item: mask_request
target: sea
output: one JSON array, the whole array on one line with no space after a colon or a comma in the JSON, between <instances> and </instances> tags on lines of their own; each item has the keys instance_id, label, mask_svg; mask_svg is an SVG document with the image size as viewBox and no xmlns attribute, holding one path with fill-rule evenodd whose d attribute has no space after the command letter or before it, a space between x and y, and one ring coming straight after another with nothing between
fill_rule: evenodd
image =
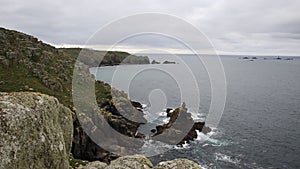
<instances>
[{"instance_id":1,"label":"sea","mask_svg":"<svg viewBox=\"0 0 300 169\"><path fill-rule=\"evenodd\" d=\"M158 124L167 123L165 109L180 107L184 101L195 122L196 121L205 121L211 111L213 100L225 103L222 111L214 112L221 116L216 126L213 127L213 131L205 135L198 132L198 138L191 142L182 146L166 145L164 151L154 144L147 144L147 148L154 151L149 157L153 164L177 158L187 158L199 163L203 168L212 169L229 169L233 168L252 169L260 168L265 169L296 169L300 167L300 58L296 57L259 56L244 58L246 56L225 56L193 55L147 54L151 61L155 60L161 63L167 60L177 62L173 64L123 65L94 68L90 70L96 78L110 84L117 89L125 91L131 100L137 101L143 104L145 117L151 125L143 128L146 130ZM225 100L212 98L214 92L220 92L220 97L225 94ZM220 82L222 90L213 90L214 84ZM211 59L217 64L205 64L205 59ZM214 69L222 70L223 72L214 73Z\"/></svg>"}]
</instances>

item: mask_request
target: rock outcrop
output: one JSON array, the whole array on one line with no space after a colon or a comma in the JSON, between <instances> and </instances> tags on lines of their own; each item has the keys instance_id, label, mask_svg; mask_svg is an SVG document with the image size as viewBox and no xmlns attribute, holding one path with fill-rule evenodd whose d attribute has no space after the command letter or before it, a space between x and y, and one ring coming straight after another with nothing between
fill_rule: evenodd
<instances>
[{"instance_id":1,"label":"rock outcrop","mask_svg":"<svg viewBox=\"0 0 300 169\"><path fill-rule=\"evenodd\" d=\"M187 112L187 109L185 103L183 103L182 106L173 110L167 109L167 117L170 117L169 122L165 124L156 126L156 130L151 130L157 132L151 137L156 140L166 142L170 144L177 145L181 145L185 143L185 142L189 142L197 138L197 134L196 130L205 134L206 134L212 130L210 128L205 126L205 122L196 122L192 119L191 114Z\"/></svg>"},{"instance_id":2,"label":"rock outcrop","mask_svg":"<svg viewBox=\"0 0 300 169\"><path fill-rule=\"evenodd\" d=\"M105 169L107 166L107 164L99 161L96 161L88 163L86 166L80 166L76 169Z\"/></svg>"},{"instance_id":3,"label":"rock outcrop","mask_svg":"<svg viewBox=\"0 0 300 169\"><path fill-rule=\"evenodd\" d=\"M36 93L24 93L0 93L0 160L1 158L0 168L11 169L18 168L22 169L33 168L39 169L46 168L69 168L69 157L72 139L72 135L73 131L71 111L67 108L58 102L56 98L42 94Z\"/></svg>"},{"instance_id":4,"label":"rock outcrop","mask_svg":"<svg viewBox=\"0 0 300 169\"><path fill-rule=\"evenodd\" d=\"M164 161L159 163L158 165L154 166L153 165L150 160L145 157L141 155L133 155L131 156L124 156L112 161L110 165L107 166L107 165L98 161L89 163L85 166L80 166L76 169L203 169L198 164L190 160L186 159L177 159L169 161Z\"/></svg>"},{"instance_id":5,"label":"rock outcrop","mask_svg":"<svg viewBox=\"0 0 300 169\"><path fill-rule=\"evenodd\" d=\"M156 166L152 169L202 169L198 164L190 160L186 159L175 159L175 160L161 162Z\"/></svg>"},{"instance_id":6,"label":"rock outcrop","mask_svg":"<svg viewBox=\"0 0 300 169\"><path fill-rule=\"evenodd\" d=\"M135 155L131 156L124 156L117 159L111 162L110 165L105 169L149 169L153 167L153 165L150 160L145 157L141 155Z\"/></svg>"}]
</instances>

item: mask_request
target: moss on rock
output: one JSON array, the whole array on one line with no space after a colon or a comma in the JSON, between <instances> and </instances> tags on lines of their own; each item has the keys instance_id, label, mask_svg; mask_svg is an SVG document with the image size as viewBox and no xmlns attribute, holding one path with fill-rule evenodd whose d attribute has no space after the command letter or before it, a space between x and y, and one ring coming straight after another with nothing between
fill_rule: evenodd
<instances>
[{"instance_id":1,"label":"moss on rock","mask_svg":"<svg viewBox=\"0 0 300 169\"><path fill-rule=\"evenodd\" d=\"M0 168L10 169L11 168L36 168L40 169L45 168L69 168L69 155L71 146L73 129L71 111L58 102L56 98L42 94L36 93L24 93L0 93L0 160L1 158Z\"/></svg>"}]
</instances>

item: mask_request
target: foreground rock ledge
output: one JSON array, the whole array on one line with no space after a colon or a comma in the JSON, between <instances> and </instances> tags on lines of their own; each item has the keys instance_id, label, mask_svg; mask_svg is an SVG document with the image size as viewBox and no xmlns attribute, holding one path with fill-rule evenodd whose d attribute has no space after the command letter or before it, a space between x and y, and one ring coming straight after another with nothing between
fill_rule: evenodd
<instances>
[{"instance_id":1,"label":"foreground rock ledge","mask_svg":"<svg viewBox=\"0 0 300 169\"><path fill-rule=\"evenodd\" d=\"M186 159L177 159L169 161L165 161L161 162L156 166L153 166L153 165L150 160L145 157L141 155L135 155L131 156L124 156L112 161L111 164L107 166L105 163L102 163L98 161L89 163L85 166L81 166L76 169L202 169L198 164L190 160Z\"/></svg>"},{"instance_id":2,"label":"foreground rock ledge","mask_svg":"<svg viewBox=\"0 0 300 169\"><path fill-rule=\"evenodd\" d=\"M71 146L73 129L71 111L58 102L56 98L42 94L36 93L0 93L0 168L11 169L26 169L60 168L59 169L69 168L69 164L68 160Z\"/></svg>"}]
</instances>

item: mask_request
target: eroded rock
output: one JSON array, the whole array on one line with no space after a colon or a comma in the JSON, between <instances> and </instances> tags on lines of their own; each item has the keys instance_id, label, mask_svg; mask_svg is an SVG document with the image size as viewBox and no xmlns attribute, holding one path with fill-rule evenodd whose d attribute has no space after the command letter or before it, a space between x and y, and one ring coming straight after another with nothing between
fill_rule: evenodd
<instances>
[{"instance_id":1,"label":"eroded rock","mask_svg":"<svg viewBox=\"0 0 300 169\"><path fill-rule=\"evenodd\" d=\"M145 157L141 155L134 155L132 156L124 156L112 161L111 164L105 169L149 169L153 167L153 165L150 160Z\"/></svg>"},{"instance_id":2,"label":"eroded rock","mask_svg":"<svg viewBox=\"0 0 300 169\"><path fill-rule=\"evenodd\" d=\"M202 169L201 166L200 166L196 163L190 160L186 159L174 159L176 160L166 161L162 162L158 164L158 165L153 168L154 169Z\"/></svg>"},{"instance_id":3,"label":"eroded rock","mask_svg":"<svg viewBox=\"0 0 300 169\"><path fill-rule=\"evenodd\" d=\"M42 94L36 93L0 93L0 160L1 158L0 168L10 169L11 168L25 169L32 168L30 169L55 168L69 168L69 164L68 160L72 141L72 129L73 131L71 111L58 102L56 98Z\"/></svg>"}]
</instances>

